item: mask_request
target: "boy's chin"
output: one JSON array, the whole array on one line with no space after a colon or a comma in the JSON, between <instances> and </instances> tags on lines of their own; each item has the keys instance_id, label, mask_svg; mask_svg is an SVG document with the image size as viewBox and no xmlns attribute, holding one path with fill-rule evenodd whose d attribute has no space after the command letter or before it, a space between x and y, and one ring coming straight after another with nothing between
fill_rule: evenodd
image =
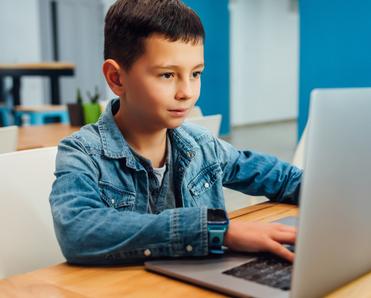
<instances>
[{"instance_id":1,"label":"boy's chin","mask_svg":"<svg viewBox=\"0 0 371 298\"><path fill-rule=\"evenodd\" d=\"M174 129L181 126L183 124L184 120L179 120L177 121L172 121L167 123L167 128L170 129Z\"/></svg>"}]
</instances>

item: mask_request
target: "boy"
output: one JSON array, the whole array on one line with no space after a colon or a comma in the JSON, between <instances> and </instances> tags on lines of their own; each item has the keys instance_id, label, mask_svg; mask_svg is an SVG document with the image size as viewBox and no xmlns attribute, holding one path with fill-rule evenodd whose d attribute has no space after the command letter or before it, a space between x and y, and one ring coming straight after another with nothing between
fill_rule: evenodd
<instances>
[{"instance_id":1,"label":"boy","mask_svg":"<svg viewBox=\"0 0 371 298\"><path fill-rule=\"evenodd\" d=\"M50 198L56 234L62 250L68 262L79 264L113 264L159 257L202 256L212 253L222 253L221 244L237 251L268 251L292 261L293 254L281 244L295 242L295 229L277 224L227 222L224 212L223 185L252 195L265 195L275 201L297 203L302 171L272 157L247 151L241 152L225 142L213 137L203 129L190 124L182 124L184 119L195 104L200 94L201 76L204 66L203 46L204 42L204 30L199 17L179 0L118 0L108 11L105 21L105 61L103 65L103 73L111 89L120 98L112 100L96 124L83 127L80 131L65 139L59 145L56 168L56 178ZM209 231L214 226L215 217L224 222L223 228L215 233Z\"/></svg>"}]
</instances>

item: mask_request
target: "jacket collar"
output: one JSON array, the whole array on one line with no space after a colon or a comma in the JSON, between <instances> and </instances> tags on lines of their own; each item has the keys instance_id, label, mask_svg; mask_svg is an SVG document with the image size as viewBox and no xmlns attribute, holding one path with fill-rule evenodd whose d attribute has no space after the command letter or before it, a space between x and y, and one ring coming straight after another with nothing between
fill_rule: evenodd
<instances>
[{"instance_id":1,"label":"jacket collar","mask_svg":"<svg viewBox=\"0 0 371 298\"><path fill-rule=\"evenodd\" d=\"M127 166L136 169L141 169L140 163L137 162L128 144L121 133L115 121L112 110L118 110L120 102L118 98L117 98L110 101L97 123L103 148L103 152L106 157L113 159L120 159L125 158ZM184 129L181 126L177 128L168 130L171 138L172 138L172 148L182 154L186 159L192 159L199 146L192 136Z\"/></svg>"}]
</instances>

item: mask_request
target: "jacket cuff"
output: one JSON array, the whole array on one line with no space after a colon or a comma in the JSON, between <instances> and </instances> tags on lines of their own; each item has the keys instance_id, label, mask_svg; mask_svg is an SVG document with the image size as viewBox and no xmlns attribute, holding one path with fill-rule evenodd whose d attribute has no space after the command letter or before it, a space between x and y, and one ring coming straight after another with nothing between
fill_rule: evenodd
<instances>
[{"instance_id":1,"label":"jacket cuff","mask_svg":"<svg viewBox=\"0 0 371 298\"><path fill-rule=\"evenodd\" d=\"M171 255L175 257L184 256L204 256L208 255L208 241L207 218L207 210L206 206L201 208L177 208L173 210L173 214L170 218L170 237L172 245L171 246L172 250Z\"/></svg>"}]
</instances>

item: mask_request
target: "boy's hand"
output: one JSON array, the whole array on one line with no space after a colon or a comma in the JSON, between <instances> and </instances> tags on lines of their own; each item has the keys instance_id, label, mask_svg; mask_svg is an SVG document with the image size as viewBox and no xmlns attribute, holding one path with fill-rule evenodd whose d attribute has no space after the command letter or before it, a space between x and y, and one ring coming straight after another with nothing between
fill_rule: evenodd
<instances>
[{"instance_id":1,"label":"boy's hand","mask_svg":"<svg viewBox=\"0 0 371 298\"><path fill-rule=\"evenodd\" d=\"M294 260L294 253L289 250L281 244L294 244L296 239L296 228L277 223L246 222L235 222L231 221L225 236L224 245L231 249L231 250L243 252L269 252L277 255L291 262Z\"/></svg>"}]
</instances>

